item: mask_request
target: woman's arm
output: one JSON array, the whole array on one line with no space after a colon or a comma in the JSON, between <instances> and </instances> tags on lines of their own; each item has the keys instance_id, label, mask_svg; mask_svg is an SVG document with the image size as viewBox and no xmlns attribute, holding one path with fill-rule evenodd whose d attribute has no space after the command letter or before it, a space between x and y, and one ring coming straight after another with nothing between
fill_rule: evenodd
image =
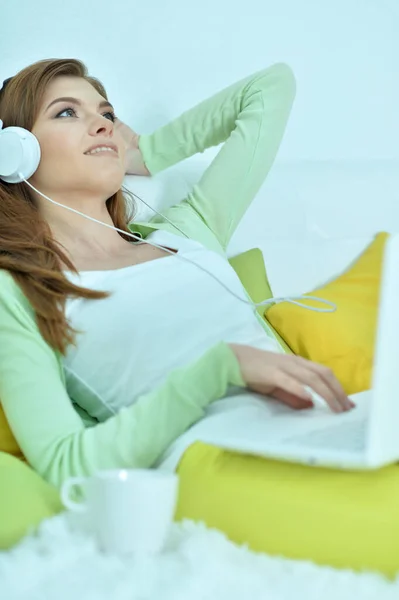
<instances>
[{"instance_id":1,"label":"woman's arm","mask_svg":"<svg viewBox=\"0 0 399 600\"><path fill-rule=\"evenodd\" d=\"M273 163L282 139L295 95L296 88L295 79L290 67L283 63L278 63L253 74L228 87L184 113L179 117L150 135L140 135L139 146L145 163L150 173L154 174L212 146L225 142L219 152L192 191L183 202L195 210L217 237L225 249L240 220L258 191Z\"/></svg>"},{"instance_id":2,"label":"woman's arm","mask_svg":"<svg viewBox=\"0 0 399 600\"><path fill-rule=\"evenodd\" d=\"M245 387L236 357L227 344L221 343L213 347L197 361L187 367L173 371L161 387L143 396L136 404L124 409L103 423L86 428L74 408L63 384L57 356L41 336L33 317L14 296L2 291L0 295L0 398L6 417L15 437L28 461L46 480L58 486L70 475L89 475L100 469L119 468L150 467L175 438L203 416L203 410L208 404L224 395L229 384Z\"/></svg>"}]
</instances>

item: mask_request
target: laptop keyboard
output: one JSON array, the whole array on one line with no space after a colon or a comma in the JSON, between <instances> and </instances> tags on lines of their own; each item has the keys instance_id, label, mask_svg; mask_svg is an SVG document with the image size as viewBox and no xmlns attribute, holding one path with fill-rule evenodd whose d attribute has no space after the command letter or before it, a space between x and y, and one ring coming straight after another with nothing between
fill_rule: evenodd
<instances>
[{"instance_id":1,"label":"laptop keyboard","mask_svg":"<svg viewBox=\"0 0 399 600\"><path fill-rule=\"evenodd\" d=\"M352 451L363 451L365 448L367 419L353 421L339 424L310 432L303 435L298 435L288 438L283 441L284 445L288 444L303 445L308 447Z\"/></svg>"}]
</instances>

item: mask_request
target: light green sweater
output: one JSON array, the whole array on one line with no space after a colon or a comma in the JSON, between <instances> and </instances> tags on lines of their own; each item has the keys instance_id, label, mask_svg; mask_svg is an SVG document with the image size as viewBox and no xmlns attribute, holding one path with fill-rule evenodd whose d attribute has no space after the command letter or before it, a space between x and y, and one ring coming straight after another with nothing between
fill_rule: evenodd
<instances>
[{"instance_id":1,"label":"light green sweater","mask_svg":"<svg viewBox=\"0 0 399 600\"><path fill-rule=\"evenodd\" d=\"M45 479L59 487L67 477L74 475L89 475L100 469L123 467L150 467L170 444L193 423L201 419L205 407L225 394L230 384L245 387L237 359L228 345L222 342L213 347L195 363L172 372L164 384L102 423L93 422L70 399L66 390L61 356L46 343L39 332L32 307L8 272L0 271L0 400L13 433L28 461ZM295 81L290 67L281 63L262 70L224 89L150 135L141 135L139 144L145 164L152 175L209 147L225 142L218 154L185 199L165 211L165 215L191 237L211 249L223 254L240 220L262 184L274 160L282 138L295 94ZM156 228L178 233L168 222L157 217L147 223L132 223L129 228L145 237Z\"/></svg>"}]
</instances>

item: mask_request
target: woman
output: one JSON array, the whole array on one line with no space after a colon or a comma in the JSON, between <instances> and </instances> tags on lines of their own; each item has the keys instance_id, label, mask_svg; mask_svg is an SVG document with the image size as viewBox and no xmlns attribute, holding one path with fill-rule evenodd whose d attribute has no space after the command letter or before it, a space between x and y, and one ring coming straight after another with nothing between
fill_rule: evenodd
<instances>
[{"instance_id":1,"label":"woman","mask_svg":"<svg viewBox=\"0 0 399 600\"><path fill-rule=\"evenodd\" d=\"M216 410L222 412L247 401L260 402L256 394L268 395L294 408L312 407L307 385L323 396L334 411L349 410L352 405L334 376L328 369L298 357L285 355L263 322L253 311L186 258L214 273L229 289L246 298L241 285L224 254L232 234L269 171L281 141L295 93L295 82L290 68L278 63L226 88L151 135L138 135L116 117L101 83L88 75L85 65L76 59L38 61L11 78L0 92L0 116L5 126L21 126L35 133L41 148L41 162L29 181L40 192L59 203L125 232L132 231L160 247L152 246L49 202L25 183L0 183L0 397L8 422L29 463L48 481L58 486L70 475L88 475L101 468L149 467L161 461L163 455L188 428ZM178 229L159 217L146 225L132 222L121 187L125 173L151 175L224 140L224 146L189 195L165 213ZM174 458L175 467L185 448L180 447Z\"/></svg>"}]
</instances>

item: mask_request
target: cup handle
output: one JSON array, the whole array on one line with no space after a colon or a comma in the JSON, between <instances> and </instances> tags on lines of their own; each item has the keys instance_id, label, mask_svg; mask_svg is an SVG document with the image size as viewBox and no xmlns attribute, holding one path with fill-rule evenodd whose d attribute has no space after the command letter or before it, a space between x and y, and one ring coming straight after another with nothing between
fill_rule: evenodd
<instances>
[{"instance_id":1,"label":"cup handle","mask_svg":"<svg viewBox=\"0 0 399 600\"><path fill-rule=\"evenodd\" d=\"M86 503L82 502L76 502L69 497L70 492L73 487L77 485L81 485L86 482L86 478L82 477L69 477L63 484L61 488L61 500L65 507L76 512L84 512L88 509Z\"/></svg>"}]
</instances>

